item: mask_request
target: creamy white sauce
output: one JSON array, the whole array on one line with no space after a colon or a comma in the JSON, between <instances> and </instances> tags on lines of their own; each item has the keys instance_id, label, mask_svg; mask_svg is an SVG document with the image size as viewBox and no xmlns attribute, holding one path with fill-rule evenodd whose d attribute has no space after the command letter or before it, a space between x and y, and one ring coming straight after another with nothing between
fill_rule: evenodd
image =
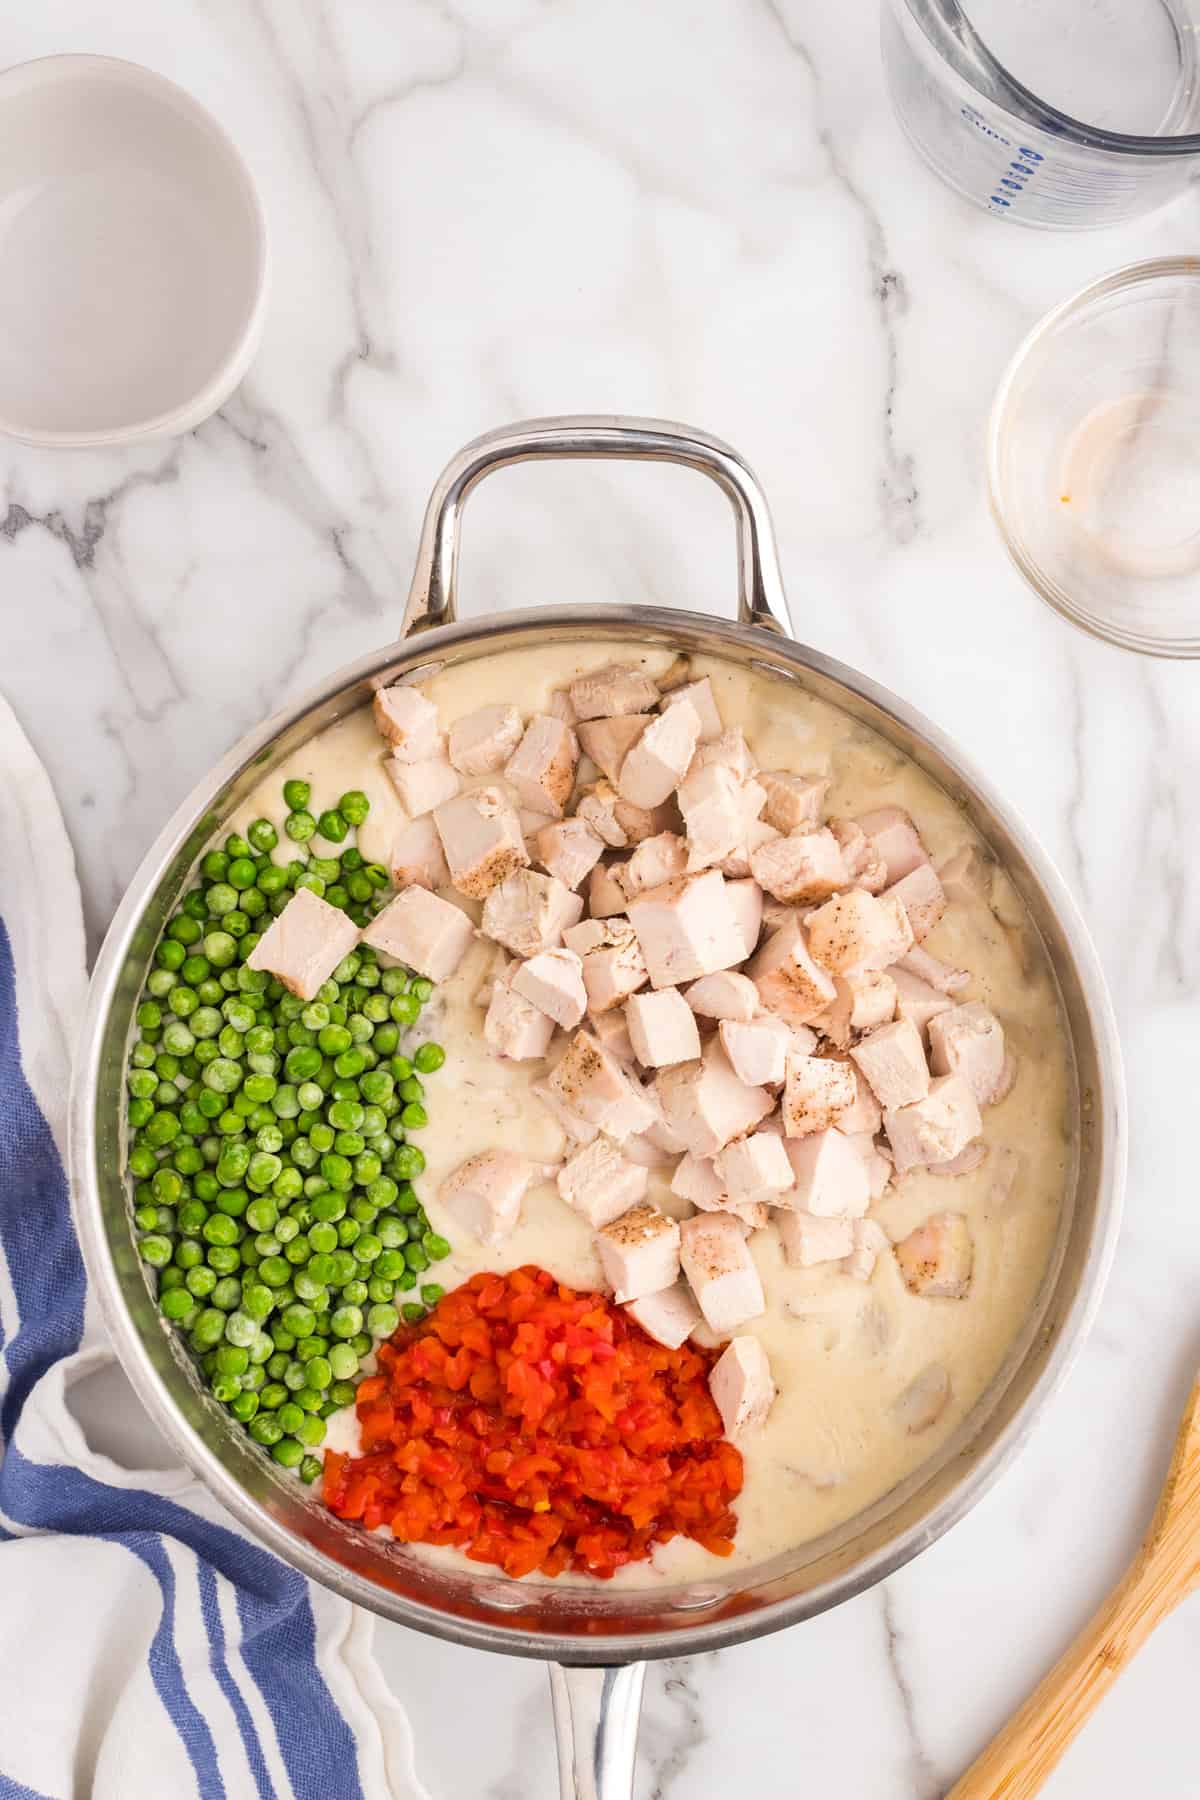
<instances>
[{"instance_id":1,"label":"creamy white sauce","mask_svg":"<svg viewBox=\"0 0 1200 1800\"><path fill-rule=\"evenodd\" d=\"M987 1388L1031 1313L1045 1274L1073 1164L1075 1110L1066 1034L1048 961L1013 889L999 876L990 900L955 901L926 942L929 951L973 974L961 999L982 999L998 1013L1019 1072L1009 1097L983 1114L989 1155L974 1173L953 1179L915 1170L871 1209L894 1241L942 1208L966 1214L975 1245L974 1276L965 1301L927 1300L908 1294L892 1257L885 1255L865 1285L830 1265L803 1271L785 1266L773 1225L749 1240L766 1292L766 1314L744 1326L767 1350L779 1394L766 1425L737 1439L746 1463L734 1556L719 1560L691 1542L676 1541L616 1580L632 1586L698 1578L764 1561L848 1521L937 1455ZM519 1226L498 1252L470 1242L436 1199L440 1183L465 1157L492 1146L555 1163L571 1151L558 1126L530 1090L546 1065L499 1062L484 1043L478 993L498 952L480 941L431 1005L425 1030L445 1046L446 1066L426 1082L429 1125L418 1137L428 1165L416 1184L433 1226L456 1246L435 1277L448 1288L476 1271L537 1263L576 1287L601 1285L590 1228L561 1201L551 1180L530 1189ZM792 683L709 658L693 658L692 676L710 675L725 725L740 724L761 766L830 775L829 813L851 817L884 804L910 811L935 862L978 838L945 791L877 734ZM384 863L405 816L383 767L383 750L366 709L328 730L266 781L233 821L236 830L262 814L282 825L284 775L311 780L315 813L350 788L362 788L372 811L358 838L364 856ZM618 659L661 673L671 656L585 641L572 646L493 654L423 682L445 725L496 699L514 700L526 715L547 708L552 691L586 669ZM909 1384L933 1363L949 1372L952 1397L935 1423L913 1435L894 1408ZM677 1217L691 1212L652 1170L649 1197ZM356 1449L353 1410L330 1421L330 1444ZM1004 1150L1020 1157L1011 1196L995 1193ZM478 1570L452 1551L418 1552ZM283 839L275 856L285 862L293 849Z\"/></svg>"}]
</instances>

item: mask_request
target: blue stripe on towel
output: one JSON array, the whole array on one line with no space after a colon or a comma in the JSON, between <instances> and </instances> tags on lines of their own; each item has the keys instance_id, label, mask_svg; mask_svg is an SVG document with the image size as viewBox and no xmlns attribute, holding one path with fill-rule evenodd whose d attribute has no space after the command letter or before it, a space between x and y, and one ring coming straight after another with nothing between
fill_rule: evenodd
<instances>
[{"instance_id":1,"label":"blue stripe on towel","mask_svg":"<svg viewBox=\"0 0 1200 1800\"><path fill-rule=\"evenodd\" d=\"M51 1800L51 1798L12 1779L0 1772L0 1800Z\"/></svg>"},{"instance_id":2,"label":"blue stripe on towel","mask_svg":"<svg viewBox=\"0 0 1200 1800\"><path fill-rule=\"evenodd\" d=\"M213 1673L235 1716L250 1768L261 1800L278 1800L277 1792L270 1778L262 1748L250 1711L230 1672L227 1661L224 1628L221 1617L216 1577L208 1563L200 1562L196 1568L202 1614L210 1642L210 1663Z\"/></svg>"},{"instance_id":3,"label":"blue stripe on towel","mask_svg":"<svg viewBox=\"0 0 1200 1800\"><path fill-rule=\"evenodd\" d=\"M84 1316L85 1275L70 1216L66 1178L51 1134L24 1077L20 1062L13 961L7 933L0 919L0 1231L21 1325L4 1352L11 1382L0 1411L0 1443L9 1437L28 1393L39 1377L57 1360L79 1348Z\"/></svg>"},{"instance_id":4,"label":"blue stripe on towel","mask_svg":"<svg viewBox=\"0 0 1200 1800\"><path fill-rule=\"evenodd\" d=\"M243 1629L242 1658L261 1691L273 1719L285 1764L299 1800L363 1800L353 1735L337 1707L315 1661L315 1625L305 1580L266 1551L167 1498L138 1489L113 1488L72 1467L35 1465L11 1444L0 1466L0 1510L17 1522L67 1534L103 1536L140 1554L146 1541L161 1531L185 1545L236 1586Z\"/></svg>"},{"instance_id":5,"label":"blue stripe on towel","mask_svg":"<svg viewBox=\"0 0 1200 1800\"><path fill-rule=\"evenodd\" d=\"M315 1624L306 1586L295 1576L294 1605L284 1613L270 1607L246 1587L238 1591L238 1609L243 1625L242 1657L261 1690L275 1722L280 1749L298 1800L362 1800L354 1738L345 1720L336 1707L315 1662ZM287 1720L300 1717L305 1721L302 1740L287 1731Z\"/></svg>"}]
</instances>

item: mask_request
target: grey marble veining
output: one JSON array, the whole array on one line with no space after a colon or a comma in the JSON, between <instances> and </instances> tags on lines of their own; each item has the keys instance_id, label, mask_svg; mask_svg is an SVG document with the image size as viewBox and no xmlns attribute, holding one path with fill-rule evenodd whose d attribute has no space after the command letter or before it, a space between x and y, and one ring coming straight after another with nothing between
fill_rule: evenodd
<instances>
[{"instance_id":1,"label":"grey marble veining","mask_svg":"<svg viewBox=\"0 0 1200 1800\"><path fill-rule=\"evenodd\" d=\"M1196 841L1200 724L1193 670L1137 661L1077 635L1034 600L1004 558L983 497L982 434L994 385L1019 339L1044 309L1110 266L1194 245L1196 198L1126 229L1064 239L1005 229L936 186L902 141L883 96L873 8L805 6L802 0L609 0L305 0L141 0L99 13L83 0L45 0L6 21L7 59L89 47L158 66L217 110L253 162L274 234L274 291L262 355L225 411L185 439L126 452L53 455L0 446L0 683L51 770L76 846L93 944L164 817L230 742L285 697L396 632L427 489L448 454L481 429L514 417L573 410L650 412L707 426L742 448L769 489L798 628L805 639L879 677L928 712L1003 786L1057 859L1089 918L1112 983L1128 1059L1133 1132L1128 1224L1096 1334L1019 1464L956 1531L880 1590L779 1637L650 1672L639 1800L706 1800L718 1793L929 1800L948 1785L1082 1622L1137 1541L1200 1344L1200 1231L1179 1129L1193 1102L1200 935ZM500 477L470 503L462 585L466 610L573 599L731 607L733 550L724 503L693 478L663 470L536 469ZM414 1719L420 1767L436 1800L525 1800L554 1791L548 1696L537 1664L479 1657L381 1625L379 1655ZM1050 1800L1193 1793L1191 1715L1200 1619L1186 1608L1147 1649L1048 1785Z\"/></svg>"}]
</instances>

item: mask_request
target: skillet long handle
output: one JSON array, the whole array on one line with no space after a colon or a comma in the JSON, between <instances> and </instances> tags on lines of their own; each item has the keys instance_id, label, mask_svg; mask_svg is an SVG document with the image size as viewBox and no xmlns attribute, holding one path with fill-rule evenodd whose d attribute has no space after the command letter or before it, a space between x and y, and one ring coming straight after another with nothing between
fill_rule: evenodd
<instances>
[{"instance_id":1,"label":"skillet long handle","mask_svg":"<svg viewBox=\"0 0 1200 1800\"><path fill-rule=\"evenodd\" d=\"M632 1800L635 1757L646 1665L634 1663L622 1666L586 1667L551 1664L549 1669L557 1744L561 1800Z\"/></svg>"},{"instance_id":2,"label":"skillet long handle","mask_svg":"<svg viewBox=\"0 0 1200 1800\"><path fill-rule=\"evenodd\" d=\"M757 478L735 450L711 435L675 422L604 415L573 415L520 422L484 434L461 449L438 478L427 507L401 636L454 621L456 614L456 576L462 509L472 488L493 470L529 460L613 458L671 463L696 469L712 479L730 499L735 514L738 552L738 621L793 634L768 504Z\"/></svg>"}]
</instances>

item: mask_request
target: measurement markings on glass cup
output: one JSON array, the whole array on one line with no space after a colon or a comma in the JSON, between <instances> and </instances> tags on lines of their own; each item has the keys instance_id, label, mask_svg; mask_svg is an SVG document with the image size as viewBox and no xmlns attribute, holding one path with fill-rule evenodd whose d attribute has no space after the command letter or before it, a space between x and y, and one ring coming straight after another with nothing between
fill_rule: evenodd
<instances>
[{"instance_id":1,"label":"measurement markings on glass cup","mask_svg":"<svg viewBox=\"0 0 1200 1800\"><path fill-rule=\"evenodd\" d=\"M989 206L1000 211L1009 210L1046 159L1042 154L1026 146L1015 146L1015 156L1009 162L1003 175L997 178L993 192L989 195ZM1006 150L1014 150L1013 141L990 125L976 109L964 105L960 110L964 120L985 137Z\"/></svg>"}]
</instances>

